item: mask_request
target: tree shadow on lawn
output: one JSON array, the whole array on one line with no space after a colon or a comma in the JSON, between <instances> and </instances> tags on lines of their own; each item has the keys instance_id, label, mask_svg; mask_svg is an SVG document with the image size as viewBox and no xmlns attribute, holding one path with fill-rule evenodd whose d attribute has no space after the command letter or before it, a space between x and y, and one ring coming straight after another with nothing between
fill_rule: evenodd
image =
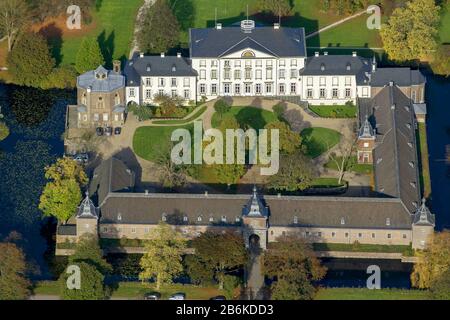
<instances>
[{"instance_id":1,"label":"tree shadow on lawn","mask_svg":"<svg viewBox=\"0 0 450 320\"><path fill-rule=\"evenodd\" d=\"M112 67L112 63L114 54L115 46L115 31L113 31L107 36L106 37L106 32L107 31L103 30L97 39L103 56L105 61L105 67L109 69L113 68Z\"/></svg>"},{"instance_id":2,"label":"tree shadow on lawn","mask_svg":"<svg viewBox=\"0 0 450 320\"><path fill-rule=\"evenodd\" d=\"M52 57L54 58L57 66L62 62L62 53L61 53L63 41L62 38L62 31L55 23L51 23L41 28L38 32L40 34L46 39L49 46Z\"/></svg>"}]
</instances>

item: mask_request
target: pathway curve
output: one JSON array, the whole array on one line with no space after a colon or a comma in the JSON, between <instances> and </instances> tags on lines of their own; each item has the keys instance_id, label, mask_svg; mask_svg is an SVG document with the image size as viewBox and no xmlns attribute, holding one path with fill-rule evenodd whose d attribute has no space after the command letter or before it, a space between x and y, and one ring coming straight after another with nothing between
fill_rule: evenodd
<instances>
[{"instance_id":1,"label":"pathway curve","mask_svg":"<svg viewBox=\"0 0 450 320\"><path fill-rule=\"evenodd\" d=\"M327 30L331 29L348 21L367 13L367 11L365 10L345 18L331 24L327 26L309 34L304 38L308 39L311 38Z\"/></svg>"},{"instance_id":2,"label":"pathway curve","mask_svg":"<svg viewBox=\"0 0 450 320\"><path fill-rule=\"evenodd\" d=\"M133 40L132 45L132 49L130 50L129 59L131 59L134 53L139 51L139 48L137 44L136 36L140 29L139 22L141 17L145 14L146 10L152 6L156 0L144 0L144 4L142 5L138 11L135 24Z\"/></svg>"}]
</instances>

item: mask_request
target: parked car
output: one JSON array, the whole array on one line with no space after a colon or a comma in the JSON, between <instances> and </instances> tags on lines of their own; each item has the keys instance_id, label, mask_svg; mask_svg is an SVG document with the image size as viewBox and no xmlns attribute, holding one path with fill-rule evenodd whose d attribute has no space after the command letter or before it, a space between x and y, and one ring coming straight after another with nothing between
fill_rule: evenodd
<instances>
[{"instance_id":1,"label":"parked car","mask_svg":"<svg viewBox=\"0 0 450 320\"><path fill-rule=\"evenodd\" d=\"M114 130L114 134L116 135L120 135L121 133L121 127L116 127Z\"/></svg>"},{"instance_id":2,"label":"parked car","mask_svg":"<svg viewBox=\"0 0 450 320\"><path fill-rule=\"evenodd\" d=\"M104 132L104 129L102 127L98 127L97 126L96 131L97 136L103 136Z\"/></svg>"},{"instance_id":3,"label":"parked car","mask_svg":"<svg viewBox=\"0 0 450 320\"><path fill-rule=\"evenodd\" d=\"M152 292L144 294L144 300L160 300L161 298L161 294L157 292Z\"/></svg>"},{"instance_id":4,"label":"parked car","mask_svg":"<svg viewBox=\"0 0 450 320\"><path fill-rule=\"evenodd\" d=\"M113 128L111 127L107 127L106 126L105 131L106 136L111 136L113 131Z\"/></svg>"},{"instance_id":5,"label":"parked car","mask_svg":"<svg viewBox=\"0 0 450 320\"><path fill-rule=\"evenodd\" d=\"M186 296L184 293L177 293L175 294L171 296L170 296L169 300L185 300Z\"/></svg>"},{"instance_id":6,"label":"parked car","mask_svg":"<svg viewBox=\"0 0 450 320\"><path fill-rule=\"evenodd\" d=\"M88 162L89 161L89 157L87 153L80 153L82 154L77 154L73 156L73 159L77 162L81 164L84 164Z\"/></svg>"},{"instance_id":7,"label":"parked car","mask_svg":"<svg viewBox=\"0 0 450 320\"><path fill-rule=\"evenodd\" d=\"M216 296L209 299L211 300L227 300L225 296L219 295L220 296Z\"/></svg>"}]
</instances>

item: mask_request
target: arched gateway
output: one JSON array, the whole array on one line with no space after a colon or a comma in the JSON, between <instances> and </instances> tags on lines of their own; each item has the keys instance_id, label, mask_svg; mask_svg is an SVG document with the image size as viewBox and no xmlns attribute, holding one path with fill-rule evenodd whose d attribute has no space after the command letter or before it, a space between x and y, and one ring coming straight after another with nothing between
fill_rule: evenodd
<instances>
[{"instance_id":1,"label":"arched gateway","mask_svg":"<svg viewBox=\"0 0 450 320\"><path fill-rule=\"evenodd\" d=\"M243 209L243 233L247 249L248 247L258 245L260 248L265 250L267 246L268 218L268 208L264 204L262 200L257 193L256 187L254 187L252 196L247 205Z\"/></svg>"}]
</instances>

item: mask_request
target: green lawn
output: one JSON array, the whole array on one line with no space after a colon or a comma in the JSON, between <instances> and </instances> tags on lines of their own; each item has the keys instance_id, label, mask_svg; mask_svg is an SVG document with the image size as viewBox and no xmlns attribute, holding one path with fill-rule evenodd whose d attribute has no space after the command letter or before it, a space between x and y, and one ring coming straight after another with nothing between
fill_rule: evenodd
<instances>
[{"instance_id":1,"label":"green lawn","mask_svg":"<svg viewBox=\"0 0 450 320\"><path fill-rule=\"evenodd\" d=\"M357 107L354 105L350 106L342 105L311 105L310 104L309 109L321 117L330 118L355 118L357 114Z\"/></svg>"},{"instance_id":2,"label":"green lawn","mask_svg":"<svg viewBox=\"0 0 450 320\"><path fill-rule=\"evenodd\" d=\"M429 299L429 295L428 291L420 290L387 289L374 290L370 290L365 288L320 288L314 300L425 300Z\"/></svg>"},{"instance_id":3,"label":"green lawn","mask_svg":"<svg viewBox=\"0 0 450 320\"><path fill-rule=\"evenodd\" d=\"M141 157L147 160L151 161L155 161L158 156L162 146L168 145L171 141L171 136L173 131L177 129L182 128L187 129L192 132L193 130L193 124L189 124L182 126L155 126L139 127L135 132L133 139L133 149L136 154Z\"/></svg>"},{"instance_id":4,"label":"green lawn","mask_svg":"<svg viewBox=\"0 0 450 320\"><path fill-rule=\"evenodd\" d=\"M301 133L303 139L302 144L306 146L307 154L309 156L312 158L316 158L337 144L338 144L341 138L341 134L334 130L326 128L316 127L304 129Z\"/></svg>"},{"instance_id":5,"label":"green lawn","mask_svg":"<svg viewBox=\"0 0 450 320\"><path fill-rule=\"evenodd\" d=\"M106 52L111 52L106 54L105 59L108 65L114 59L128 58L131 47L131 43L133 39L133 33L137 11L144 1L142 0L103 0L97 13L94 8L92 13L95 29L88 32L77 35L63 36L61 50L62 60L62 64L74 64L76 55L81 44L83 37L89 36L98 38L102 49Z\"/></svg>"},{"instance_id":6,"label":"green lawn","mask_svg":"<svg viewBox=\"0 0 450 320\"><path fill-rule=\"evenodd\" d=\"M273 112L258 108L252 107L244 107L232 106L230 110L221 117L218 113L214 113L211 121L212 127L217 128L223 118L227 117L234 117L243 129L248 126L255 129L262 129L267 124L272 122L277 121L277 116Z\"/></svg>"},{"instance_id":7,"label":"green lawn","mask_svg":"<svg viewBox=\"0 0 450 320\"><path fill-rule=\"evenodd\" d=\"M423 189L423 194L426 199L431 195L431 184L428 154L427 136L426 129L426 125L423 123L418 123L418 130L416 135L417 139L420 149L418 150L418 154L420 161L420 182Z\"/></svg>"},{"instance_id":8,"label":"green lawn","mask_svg":"<svg viewBox=\"0 0 450 320\"><path fill-rule=\"evenodd\" d=\"M367 252L390 253L401 253L407 256L413 256L413 251L410 245L381 245L365 244L355 243L351 244L333 243L314 243L312 248L316 251L337 251L360 252Z\"/></svg>"},{"instance_id":9,"label":"green lawn","mask_svg":"<svg viewBox=\"0 0 450 320\"><path fill-rule=\"evenodd\" d=\"M356 156L353 156L347 163L346 170L361 174L371 174L373 171L373 165L369 164L359 164L358 165ZM325 167L332 170L338 170L337 166L335 162L330 160L329 162L325 164ZM337 159L340 164L341 158L342 157L338 157Z\"/></svg>"},{"instance_id":10,"label":"green lawn","mask_svg":"<svg viewBox=\"0 0 450 320\"><path fill-rule=\"evenodd\" d=\"M48 295L59 295L60 293L60 289L58 281L40 281L35 284L35 285L33 289L33 293L37 295L37 294Z\"/></svg>"},{"instance_id":11,"label":"green lawn","mask_svg":"<svg viewBox=\"0 0 450 320\"><path fill-rule=\"evenodd\" d=\"M194 114L186 119L182 120L159 120L153 121L154 124L158 124L175 125L182 125L191 122L199 117L205 112L207 108L206 106L203 106L198 109L195 110Z\"/></svg>"},{"instance_id":12,"label":"green lawn","mask_svg":"<svg viewBox=\"0 0 450 320\"><path fill-rule=\"evenodd\" d=\"M441 18L440 36L442 43L450 43L450 3L448 4L447 4L445 9L443 9L442 20Z\"/></svg>"}]
</instances>

